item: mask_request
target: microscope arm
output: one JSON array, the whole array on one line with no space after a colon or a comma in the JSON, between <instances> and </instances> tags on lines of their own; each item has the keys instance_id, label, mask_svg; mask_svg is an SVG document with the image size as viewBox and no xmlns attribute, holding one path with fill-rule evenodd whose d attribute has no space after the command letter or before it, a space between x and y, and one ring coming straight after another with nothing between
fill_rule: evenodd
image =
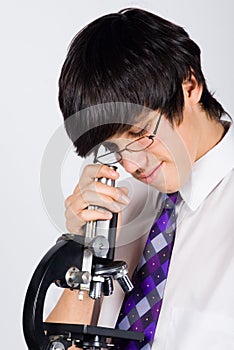
<instances>
[{"instance_id":1,"label":"microscope arm","mask_svg":"<svg viewBox=\"0 0 234 350\"><path fill-rule=\"evenodd\" d=\"M25 339L28 346L29 350L43 350L47 349L50 340L45 335L43 323L43 311L46 294L49 287L52 283L64 284L64 277L68 269L72 266L81 266L84 247L83 242L83 237L77 236L72 240L62 240L54 245L43 258L38 265L33 275L27 291L24 305L23 318L23 327Z\"/></svg>"},{"instance_id":2,"label":"microscope arm","mask_svg":"<svg viewBox=\"0 0 234 350\"><path fill-rule=\"evenodd\" d=\"M98 327L81 324L76 325L57 323L43 322L43 311L46 294L50 285L54 283L63 288L70 288L65 277L72 266L81 269L83 260L84 248L84 238L80 236L67 234L62 236L65 237L55 244L42 259L38 265L33 275L26 294L23 313L23 324L24 336L29 350L55 350L59 349L64 350L68 349L72 344L87 349L99 349L113 347L107 340L110 338L143 340L144 336L142 333L114 329L103 327ZM104 275L108 272L110 274L118 277L119 282L126 288L128 285L125 274L122 268L123 262L116 261L109 264L103 265L95 264L99 267L96 271L97 277Z\"/></svg>"}]
</instances>

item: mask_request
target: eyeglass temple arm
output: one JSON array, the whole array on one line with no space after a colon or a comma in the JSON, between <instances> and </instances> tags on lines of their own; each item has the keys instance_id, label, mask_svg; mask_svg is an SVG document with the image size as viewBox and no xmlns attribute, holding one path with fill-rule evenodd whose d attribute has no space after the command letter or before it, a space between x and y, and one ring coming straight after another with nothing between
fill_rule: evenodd
<instances>
[{"instance_id":1,"label":"eyeglass temple arm","mask_svg":"<svg viewBox=\"0 0 234 350\"><path fill-rule=\"evenodd\" d=\"M154 137L155 136L158 128L159 126L160 121L162 117L162 114L160 114L159 118L156 124L155 128L153 132Z\"/></svg>"}]
</instances>

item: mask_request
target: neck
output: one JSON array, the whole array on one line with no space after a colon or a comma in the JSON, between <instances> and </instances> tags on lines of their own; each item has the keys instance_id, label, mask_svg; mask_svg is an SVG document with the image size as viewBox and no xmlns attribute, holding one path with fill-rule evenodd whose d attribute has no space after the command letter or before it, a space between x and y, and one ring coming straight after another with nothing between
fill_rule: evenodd
<instances>
[{"instance_id":1,"label":"neck","mask_svg":"<svg viewBox=\"0 0 234 350\"><path fill-rule=\"evenodd\" d=\"M196 160L197 160L207 153L210 150L217 144L218 144L223 137L225 133L225 129L222 123L221 122L210 118L206 116L205 115L205 119L203 115L203 119L200 130L200 134L199 145L197 153Z\"/></svg>"}]
</instances>

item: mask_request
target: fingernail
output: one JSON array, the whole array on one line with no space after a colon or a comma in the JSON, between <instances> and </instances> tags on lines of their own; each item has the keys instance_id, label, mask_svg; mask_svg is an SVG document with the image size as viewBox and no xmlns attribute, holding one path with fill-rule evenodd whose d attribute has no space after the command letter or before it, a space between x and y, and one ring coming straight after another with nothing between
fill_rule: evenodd
<instances>
[{"instance_id":1,"label":"fingernail","mask_svg":"<svg viewBox=\"0 0 234 350\"><path fill-rule=\"evenodd\" d=\"M119 199L122 203L127 204L130 202L129 196L128 198L125 194L120 194L119 197Z\"/></svg>"},{"instance_id":2,"label":"fingernail","mask_svg":"<svg viewBox=\"0 0 234 350\"><path fill-rule=\"evenodd\" d=\"M114 170L110 168L109 172L111 173L109 174L116 176L117 174L118 173Z\"/></svg>"},{"instance_id":3,"label":"fingernail","mask_svg":"<svg viewBox=\"0 0 234 350\"><path fill-rule=\"evenodd\" d=\"M113 215L111 212L107 211L105 212L105 216L107 219L111 219Z\"/></svg>"}]
</instances>

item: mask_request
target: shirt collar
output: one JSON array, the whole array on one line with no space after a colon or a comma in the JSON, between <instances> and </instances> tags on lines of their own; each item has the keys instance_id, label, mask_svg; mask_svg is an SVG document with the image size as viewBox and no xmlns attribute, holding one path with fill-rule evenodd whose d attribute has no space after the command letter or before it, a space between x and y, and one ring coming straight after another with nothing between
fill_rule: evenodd
<instances>
[{"instance_id":1,"label":"shirt collar","mask_svg":"<svg viewBox=\"0 0 234 350\"><path fill-rule=\"evenodd\" d=\"M191 210L195 211L203 201L212 191L217 185L225 176L229 172L234 168L234 126L232 122L229 128L225 135L219 143L208 152L204 156L194 163L192 171L189 179L186 183L180 190L180 194L182 198L190 208Z\"/></svg>"}]
</instances>

